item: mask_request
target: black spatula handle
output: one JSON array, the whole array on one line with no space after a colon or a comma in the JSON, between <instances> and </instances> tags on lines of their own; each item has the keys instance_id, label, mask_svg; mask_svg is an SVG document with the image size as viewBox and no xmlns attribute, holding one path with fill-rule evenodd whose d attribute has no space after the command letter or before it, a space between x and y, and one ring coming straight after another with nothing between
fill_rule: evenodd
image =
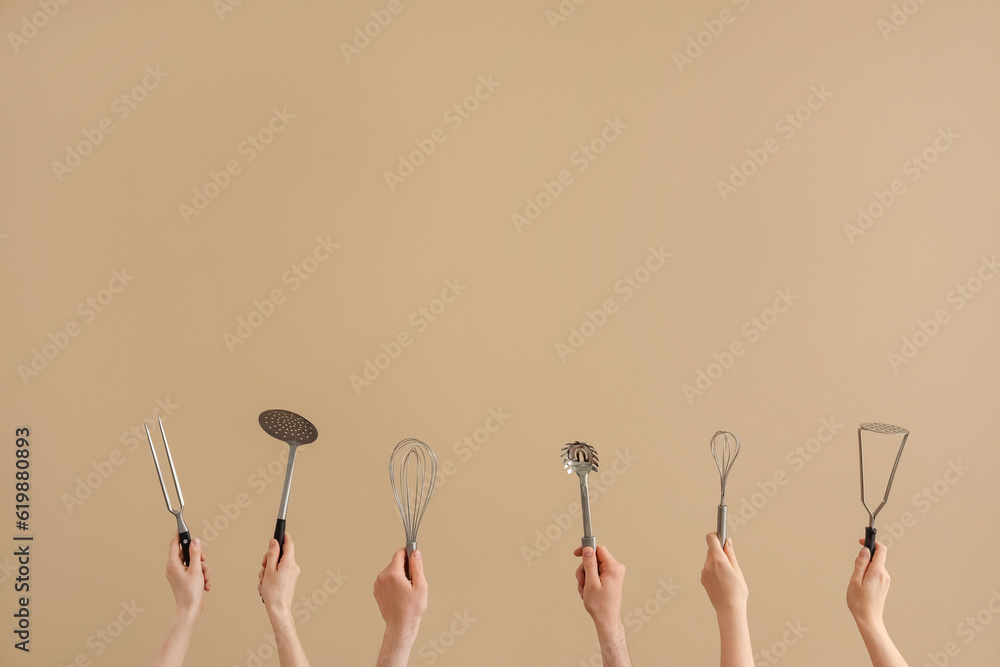
<instances>
[{"instance_id":1,"label":"black spatula handle","mask_svg":"<svg viewBox=\"0 0 1000 667\"><path fill-rule=\"evenodd\" d=\"M285 534L286 519L277 519L273 538L279 542L279 562L283 554L283 545Z\"/></svg>"}]
</instances>

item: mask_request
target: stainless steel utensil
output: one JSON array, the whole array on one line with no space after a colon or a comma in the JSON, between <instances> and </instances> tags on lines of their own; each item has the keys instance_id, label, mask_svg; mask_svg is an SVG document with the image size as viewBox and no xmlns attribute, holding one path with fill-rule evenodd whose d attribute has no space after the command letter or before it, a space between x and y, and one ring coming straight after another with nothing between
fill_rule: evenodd
<instances>
[{"instance_id":1,"label":"stainless steel utensil","mask_svg":"<svg viewBox=\"0 0 1000 667\"><path fill-rule=\"evenodd\" d=\"M284 441L290 448L286 469L285 479L278 512L274 535L279 544L279 561L283 553L283 545L286 523L286 515L291 483L294 469L296 451L299 446L314 442L318 436L318 432L315 426L307 419L295 413L284 410L266 410L259 415L259 423L263 430L274 438Z\"/></svg>"},{"instance_id":2,"label":"stainless steel utensil","mask_svg":"<svg viewBox=\"0 0 1000 667\"><path fill-rule=\"evenodd\" d=\"M160 484L168 511L176 517L180 544L182 549L182 559L185 566L190 564L189 546L192 538L183 518L183 512L185 505L179 481L161 419L157 417L170 469L178 499L179 508L174 509L162 473L150 432L144 420L143 421Z\"/></svg>"},{"instance_id":3,"label":"stainless steel utensil","mask_svg":"<svg viewBox=\"0 0 1000 667\"><path fill-rule=\"evenodd\" d=\"M876 534L875 521L878 514L887 502L896 471L909 434L907 429L889 424L877 423L862 423L858 430L861 485L861 497L864 507L868 511L870 519L865 536L865 545L869 550L870 554L874 556ZM902 440L891 471L882 501L874 511L869 508L866 499L865 487L863 431L889 435L902 435Z\"/></svg>"},{"instance_id":4,"label":"stainless steel utensil","mask_svg":"<svg viewBox=\"0 0 1000 667\"><path fill-rule=\"evenodd\" d=\"M596 549L596 540L592 531L588 479L589 472L597 472L599 464L597 452L594 448L583 442L576 441L565 445L562 449L562 460L567 474L576 473L579 477L584 534L582 540L582 546Z\"/></svg>"},{"instance_id":5,"label":"stainless steel utensil","mask_svg":"<svg viewBox=\"0 0 1000 667\"><path fill-rule=\"evenodd\" d=\"M435 453L426 443L414 438L406 438L397 444L390 455L389 462L389 476L392 489L404 528L407 557L406 572L408 577L408 558L417 547L418 529L435 487L437 471L437 461Z\"/></svg>"},{"instance_id":6,"label":"stainless steel utensil","mask_svg":"<svg viewBox=\"0 0 1000 667\"><path fill-rule=\"evenodd\" d=\"M725 545L727 533L727 508L725 500L727 481L733 465L741 450L741 443L739 437L730 432L720 430L715 433L711 440L711 451L720 474L721 488L721 497L717 515L717 534L721 544Z\"/></svg>"}]
</instances>

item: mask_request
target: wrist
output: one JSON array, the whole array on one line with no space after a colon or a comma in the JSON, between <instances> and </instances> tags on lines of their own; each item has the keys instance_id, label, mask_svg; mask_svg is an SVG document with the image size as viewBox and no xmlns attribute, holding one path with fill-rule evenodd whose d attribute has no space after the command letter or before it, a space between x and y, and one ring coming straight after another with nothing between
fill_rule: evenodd
<instances>
[{"instance_id":1,"label":"wrist","mask_svg":"<svg viewBox=\"0 0 1000 667\"><path fill-rule=\"evenodd\" d=\"M384 634L384 637L392 640L398 642L406 643L407 642L411 643L415 641L419 631L420 620L405 623L401 623L387 624Z\"/></svg>"},{"instance_id":2,"label":"wrist","mask_svg":"<svg viewBox=\"0 0 1000 667\"><path fill-rule=\"evenodd\" d=\"M266 609L272 628L276 634L288 634L295 631L295 623L291 610L281 606L274 606L266 605Z\"/></svg>"},{"instance_id":3,"label":"wrist","mask_svg":"<svg viewBox=\"0 0 1000 667\"><path fill-rule=\"evenodd\" d=\"M201 610L201 606L197 604L187 604L178 606L175 613L175 622L182 624L189 624L193 625L197 620L200 615Z\"/></svg>"},{"instance_id":4,"label":"wrist","mask_svg":"<svg viewBox=\"0 0 1000 667\"><path fill-rule=\"evenodd\" d=\"M599 640L612 640L624 637L625 631L623 624L619 616L611 617L593 617Z\"/></svg>"}]
</instances>

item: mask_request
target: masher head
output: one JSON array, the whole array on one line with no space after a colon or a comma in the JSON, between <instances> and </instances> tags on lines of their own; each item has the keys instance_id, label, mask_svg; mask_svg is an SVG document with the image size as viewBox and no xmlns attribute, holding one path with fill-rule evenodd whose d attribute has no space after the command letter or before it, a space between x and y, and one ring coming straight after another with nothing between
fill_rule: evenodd
<instances>
[{"instance_id":1,"label":"masher head","mask_svg":"<svg viewBox=\"0 0 1000 667\"><path fill-rule=\"evenodd\" d=\"M583 442L576 441L566 444L562 449L562 460L567 474L575 473L581 475L598 471L599 463L597 452L593 447Z\"/></svg>"},{"instance_id":2,"label":"masher head","mask_svg":"<svg viewBox=\"0 0 1000 667\"><path fill-rule=\"evenodd\" d=\"M295 413L285 410L273 409L262 412L259 416L259 423L263 430L270 435L291 445L302 445L314 442L318 436L318 432L315 426L307 419Z\"/></svg>"},{"instance_id":3,"label":"masher head","mask_svg":"<svg viewBox=\"0 0 1000 667\"><path fill-rule=\"evenodd\" d=\"M877 433L896 435L905 435L909 433L908 429L907 429L893 425L880 423L864 423L859 426L863 430L869 431Z\"/></svg>"}]
</instances>

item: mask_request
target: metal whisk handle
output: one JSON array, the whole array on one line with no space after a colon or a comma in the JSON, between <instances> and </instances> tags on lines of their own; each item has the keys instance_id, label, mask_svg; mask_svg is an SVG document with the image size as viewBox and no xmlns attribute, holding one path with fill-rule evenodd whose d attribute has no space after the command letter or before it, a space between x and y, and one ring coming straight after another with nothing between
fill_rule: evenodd
<instances>
[{"instance_id":1,"label":"metal whisk handle","mask_svg":"<svg viewBox=\"0 0 1000 667\"><path fill-rule=\"evenodd\" d=\"M718 505L717 526L717 533L721 546L725 547L727 536L727 519L728 509L726 505Z\"/></svg>"},{"instance_id":2,"label":"metal whisk handle","mask_svg":"<svg viewBox=\"0 0 1000 667\"><path fill-rule=\"evenodd\" d=\"M870 553L870 558L874 558L876 536L877 530L872 527L866 527L865 538L865 544L864 546L868 548Z\"/></svg>"},{"instance_id":3,"label":"metal whisk handle","mask_svg":"<svg viewBox=\"0 0 1000 667\"><path fill-rule=\"evenodd\" d=\"M582 547L587 548L585 547L590 547L596 551L597 542L596 541L596 537L593 536L589 537L582 537Z\"/></svg>"}]
</instances>

